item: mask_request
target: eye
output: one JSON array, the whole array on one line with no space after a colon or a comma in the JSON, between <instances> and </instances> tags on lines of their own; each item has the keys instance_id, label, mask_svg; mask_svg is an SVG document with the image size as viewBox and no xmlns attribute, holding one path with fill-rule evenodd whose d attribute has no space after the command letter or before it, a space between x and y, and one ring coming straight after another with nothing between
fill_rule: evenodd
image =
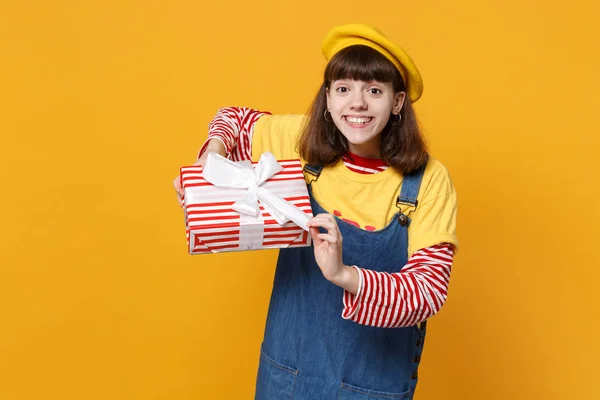
<instances>
[{"instance_id":1,"label":"eye","mask_svg":"<svg viewBox=\"0 0 600 400\"><path fill-rule=\"evenodd\" d=\"M380 94L383 92L380 89L376 88L370 88L368 91L372 94Z\"/></svg>"},{"instance_id":2,"label":"eye","mask_svg":"<svg viewBox=\"0 0 600 400\"><path fill-rule=\"evenodd\" d=\"M340 93L344 93L347 92L348 88L344 86L341 86L337 88L336 91Z\"/></svg>"}]
</instances>

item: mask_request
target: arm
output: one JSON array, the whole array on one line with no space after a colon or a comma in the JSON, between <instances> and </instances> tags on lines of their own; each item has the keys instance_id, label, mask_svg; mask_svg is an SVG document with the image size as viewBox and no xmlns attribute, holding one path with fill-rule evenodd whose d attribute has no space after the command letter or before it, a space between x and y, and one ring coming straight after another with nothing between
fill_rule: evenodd
<instances>
[{"instance_id":1,"label":"arm","mask_svg":"<svg viewBox=\"0 0 600 400\"><path fill-rule=\"evenodd\" d=\"M341 317L366 325L381 327L398 327L411 326L427 319L439 311L446 299L454 250L454 244L444 243L416 251L409 259L407 264L397 273L379 272L343 264L342 257L343 240L334 215L322 213L313 217L307 224L313 239L315 259L325 278L334 284L345 289L343 301L345 306ZM323 228L328 232L320 233L319 227Z\"/></svg>"},{"instance_id":2,"label":"arm","mask_svg":"<svg viewBox=\"0 0 600 400\"><path fill-rule=\"evenodd\" d=\"M193 165L203 165L209 152L214 152L229 157L232 161L252 160L253 147L258 156L267 151L271 152L279 159L292 159L299 158L295 146L304 119L303 115L272 116L273 118L260 118L267 115L271 117L270 113L247 108L233 107L227 107L219 110L209 125L209 131L208 138L198 153L198 158ZM183 195L178 176L173 183L179 198Z\"/></svg>"},{"instance_id":3,"label":"arm","mask_svg":"<svg viewBox=\"0 0 600 400\"><path fill-rule=\"evenodd\" d=\"M264 115L269 114L268 112L261 112L250 108L228 107L226 108L221 108L209 124L209 131L207 140L199 151L197 159L193 165L204 165L207 155L212 152L228 157L235 161L247 160L251 159L252 147L252 140L254 129L254 125L259 118ZM173 180L173 185L176 191L180 206L183 206L183 191L181 185L179 176Z\"/></svg>"},{"instance_id":4,"label":"arm","mask_svg":"<svg viewBox=\"0 0 600 400\"><path fill-rule=\"evenodd\" d=\"M364 325L389 328L411 326L428 319L439 311L447 298L449 281L454 252L454 246L447 243L442 244L419 250L413 254L399 273L386 273L355 267L344 267L345 273L339 281L331 281L345 289L343 301L344 307L342 317Z\"/></svg>"},{"instance_id":5,"label":"arm","mask_svg":"<svg viewBox=\"0 0 600 400\"><path fill-rule=\"evenodd\" d=\"M414 325L436 314L441 308L446 300L452 264L458 241L456 237L456 213L457 209L456 194L447 170L437 161L432 161L428 167L424 176L423 191L419 206L412 216L412 223L409 229L409 251L410 257L407 264L398 273L388 274L355 267L342 267L339 271L351 271L355 274L340 274L347 280L337 283L345 289L343 318L349 319L361 324L386 327L398 327Z\"/></svg>"},{"instance_id":6,"label":"arm","mask_svg":"<svg viewBox=\"0 0 600 400\"><path fill-rule=\"evenodd\" d=\"M221 108L209 124L208 139L199 151L198 158L200 159L207 150L211 150L210 145L219 148L224 147L225 154L220 154L230 157L233 161L251 160L252 141L254 125L259 118L270 113L247 108L235 107Z\"/></svg>"}]
</instances>

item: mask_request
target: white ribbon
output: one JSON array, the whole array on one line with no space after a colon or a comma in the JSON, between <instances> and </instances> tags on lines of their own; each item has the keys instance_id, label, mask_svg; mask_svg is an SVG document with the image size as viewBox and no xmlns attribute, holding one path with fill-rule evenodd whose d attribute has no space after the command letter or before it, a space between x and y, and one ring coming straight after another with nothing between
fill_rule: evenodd
<instances>
[{"instance_id":1,"label":"white ribbon","mask_svg":"<svg viewBox=\"0 0 600 400\"><path fill-rule=\"evenodd\" d=\"M309 230L307 226L310 217L299 208L284 199L261 186L265 182L273 176L282 171L283 167L279 164L273 154L267 152L262 154L257 165L253 168L252 163L248 161L234 162L216 153L209 153L203 169L203 178L215 186L233 188L248 189L244 196L235 202L232 208L239 213L258 218L260 212L259 201L268 213L281 225L291 220L297 225L307 231Z\"/></svg>"}]
</instances>

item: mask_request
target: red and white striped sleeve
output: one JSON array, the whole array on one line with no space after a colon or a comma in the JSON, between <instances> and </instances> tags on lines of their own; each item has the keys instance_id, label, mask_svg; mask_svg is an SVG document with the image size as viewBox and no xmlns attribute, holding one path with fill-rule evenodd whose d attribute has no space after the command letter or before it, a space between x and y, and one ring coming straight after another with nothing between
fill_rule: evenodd
<instances>
[{"instance_id":1,"label":"red and white striped sleeve","mask_svg":"<svg viewBox=\"0 0 600 400\"><path fill-rule=\"evenodd\" d=\"M220 109L209 124L208 138L198 153L198 158L200 157L211 139L217 139L223 142L228 157L234 161L251 160L252 138L254 129L254 125L259 118L264 115L269 115L270 113L249 108L237 107L226 107Z\"/></svg>"},{"instance_id":2,"label":"red and white striped sleeve","mask_svg":"<svg viewBox=\"0 0 600 400\"><path fill-rule=\"evenodd\" d=\"M356 295L345 290L343 300L344 308L342 317L364 325L391 328L412 326L429 318L438 312L446 300L452 263L454 254L454 245L446 243L422 249L414 253L399 273L386 273L355 267L359 274L359 287Z\"/></svg>"}]
</instances>

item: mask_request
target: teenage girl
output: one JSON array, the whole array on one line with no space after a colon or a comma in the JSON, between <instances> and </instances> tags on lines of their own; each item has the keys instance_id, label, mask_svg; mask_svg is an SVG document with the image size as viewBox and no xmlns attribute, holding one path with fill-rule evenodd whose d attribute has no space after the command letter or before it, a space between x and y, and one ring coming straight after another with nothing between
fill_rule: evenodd
<instances>
[{"instance_id":1,"label":"teenage girl","mask_svg":"<svg viewBox=\"0 0 600 400\"><path fill-rule=\"evenodd\" d=\"M456 194L448 172L442 164L428 154L412 105L421 97L423 87L420 73L407 53L376 29L366 25L352 24L333 28L323 40L322 50L327 62L323 81L307 115L275 115L248 108L230 107L221 109L210 124L208 139L199 154L198 164L203 164L208 152L216 152L236 161L251 159L257 161L262 153L269 151L279 159L301 158L303 164L314 216L309 223L314 246L280 250L262 347L256 387L256 399L332 400L337 399L412 399L418 379L417 371L423 348L427 319L440 310L446 298L454 253L458 242L455 234ZM178 177L174 182L177 192L182 195Z\"/></svg>"}]
</instances>

